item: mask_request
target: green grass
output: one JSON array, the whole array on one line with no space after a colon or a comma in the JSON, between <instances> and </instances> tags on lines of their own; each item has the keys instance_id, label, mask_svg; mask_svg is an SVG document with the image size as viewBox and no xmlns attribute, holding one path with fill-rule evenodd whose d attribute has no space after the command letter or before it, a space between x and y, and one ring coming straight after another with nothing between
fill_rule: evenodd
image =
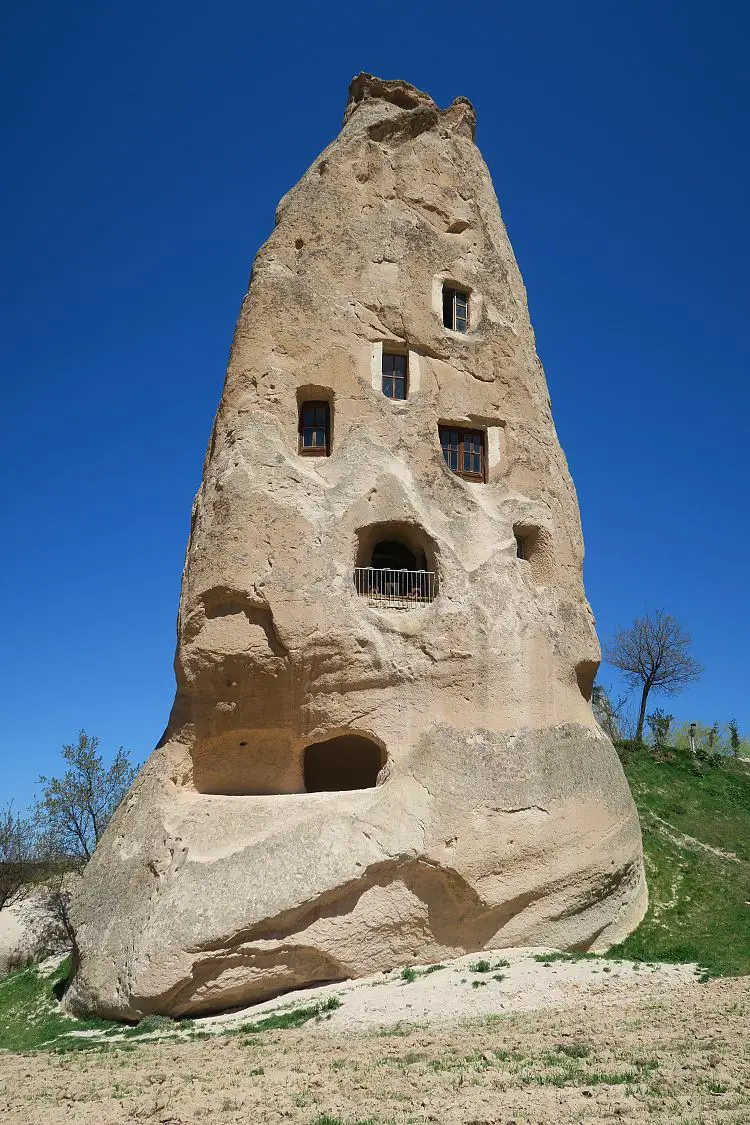
<instances>
[{"instance_id":1,"label":"green grass","mask_svg":"<svg viewBox=\"0 0 750 1125\"><path fill-rule=\"evenodd\" d=\"M323 1115L314 1119L310 1125L376 1125L372 1119L360 1119L353 1121L346 1122L339 1118L335 1118L328 1115Z\"/></svg>"},{"instance_id":2,"label":"green grass","mask_svg":"<svg viewBox=\"0 0 750 1125\"><path fill-rule=\"evenodd\" d=\"M635 933L609 951L609 955L640 961L696 962L713 975L744 975L750 972L750 769L744 763L723 757L718 764L700 763L698 774L693 756L687 751L669 750L666 761L658 761L646 750L632 752L624 766L641 819L650 901L647 915ZM740 862L713 853L679 837L688 835L701 843L735 854Z\"/></svg>"},{"instance_id":3,"label":"green grass","mask_svg":"<svg viewBox=\"0 0 750 1125\"><path fill-rule=\"evenodd\" d=\"M412 983L419 978L423 976L429 975L437 971L443 970L446 966L438 963L429 966L423 969L419 969L409 966L402 969L400 973L400 979L406 983Z\"/></svg>"},{"instance_id":4,"label":"green grass","mask_svg":"<svg viewBox=\"0 0 750 1125\"><path fill-rule=\"evenodd\" d=\"M75 1049L91 1048L92 1044L88 1038L70 1039L71 1032L95 1030L103 1036L121 1031L122 1027L112 1021L96 1019L75 1019L57 1010L57 1002L68 976L70 966L66 959L50 976L41 975L37 967L30 967L0 980L0 1049L24 1051L42 1048Z\"/></svg>"},{"instance_id":5,"label":"green grass","mask_svg":"<svg viewBox=\"0 0 750 1125\"><path fill-rule=\"evenodd\" d=\"M271 1015L254 1022L243 1024L239 1030L243 1033L254 1034L262 1031L279 1030L298 1027L316 1018L330 1018L330 1013L341 1007L342 1003L338 997L332 995L327 1000L303 1007L288 1009Z\"/></svg>"},{"instance_id":6,"label":"green grass","mask_svg":"<svg viewBox=\"0 0 750 1125\"><path fill-rule=\"evenodd\" d=\"M571 962L587 959L597 959L599 954L584 951L580 952L576 951L569 952L559 951L555 951L547 954L537 954L533 955L533 960L543 964L548 965L558 961Z\"/></svg>"}]
</instances>

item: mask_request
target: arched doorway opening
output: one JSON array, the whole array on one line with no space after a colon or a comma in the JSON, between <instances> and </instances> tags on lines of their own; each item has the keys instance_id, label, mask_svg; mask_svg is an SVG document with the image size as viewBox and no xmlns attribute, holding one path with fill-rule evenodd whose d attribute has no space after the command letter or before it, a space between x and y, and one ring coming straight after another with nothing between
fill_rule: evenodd
<instances>
[{"instance_id":1,"label":"arched doorway opening","mask_svg":"<svg viewBox=\"0 0 750 1125\"><path fill-rule=\"evenodd\" d=\"M305 790L309 793L355 790L375 787L378 775L386 760L385 751L371 739L360 735L343 735L312 744L304 750L304 776Z\"/></svg>"},{"instance_id":2,"label":"arched doorway opening","mask_svg":"<svg viewBox=\"0 0 750 1125\"><path fill-rule=\"evenodd\" d=\"M421 569L426 569L423 554L419 560L416 555L409 547L402 543L394 540L384 540L375 544L372 551L370 566L376 569L383 569L404 570L414 572Z\"/></svg>"},{"instance_id":3,"label":"arched doorway opening","mask_svg":"<svg viewBox=\"0 0 750 1125\"><path fill-rule=\"evenodd\" d=\"M358 533L359 540L355 568L355 583L358 594L367 598L370 605L381 608L406 609L432 602L438 593L437 573L433 546L421 530L414 525L383 523L362 528Z\"/></svg>"}]
</instances>

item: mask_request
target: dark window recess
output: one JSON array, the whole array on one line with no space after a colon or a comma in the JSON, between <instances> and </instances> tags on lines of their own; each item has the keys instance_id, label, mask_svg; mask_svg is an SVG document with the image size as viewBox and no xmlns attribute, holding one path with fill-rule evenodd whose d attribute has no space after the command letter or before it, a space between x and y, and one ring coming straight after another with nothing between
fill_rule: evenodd
<instances>
[{"instance_id":1,"label":"dark window recess","mask_svg":"<svg viewBox=\"0 0 750 1125\"><path fill-rule=\"evenodd\" d=\"M382 356L382 390L384 395L389 398L402 400L406 399L408 390L407 381L407 356L403 354L392 354L384 352Z\"/></svg>"},{"instance_id":2,"label":"dark window recess","mask_svg":"<svg viewBox=\"0 0 750 1125\"><path fill-rule=\"evenodd\" d=\"M471 480L485 481L485 461L484 432L445 426L439 426L439 435L444 458L449 468L458 475Z\"/></svg>"},{"instance_id":3,"label":"dark window recess","mask_svg":"<svg viewBox=\"0 0 750 1125\"><path fill-rule=\"evenodd\" d=\"M308 793L352 790L375 787L379 772L385 763L385 752L368 738L357 735L343 735L306 747L304 754L304 774L305 788Z\"/></svg>"},{"instance_id":4,"label":"dark window recess","mask_svg":"<svg viewBox=\"0 0 750 1125\"><path fill-rule=\"evenodd\" d=\"M443 287L443 323L446 328L462 333L466 333L468 329L468 294L454 288Z\"/></svg>"},{"instance_id":5,"label":"dark window recess","mask_svg":"<svg viewBox=\"0 0 750 1125\"><path fill-rule=\"evenodd\" d=\"M527 553L524 538L520 535L516 535L516 550L517 558L522 560L526 559Z\"/></svg>"},{"instance_id":6,"label":"dark window recess","mask_svg":"<svg viewBox=\"0 0 750 1125\"><path fill-rule=\"evenodd\" d=\"M419 568L415 554L405 545L396 541L383 541L376 544L372 551L371 566L375 568L402 569L414 571Z\"/></svg>"},{"instance_id":7,"label":"dark window recess","mask_svg":"<svg viewBox=\"0 0 750 1125\"><path fill-rule=\"evenodd\" d=\"M358 592L379 600L408 599L410 603L435 600L435 574L427 571L425 556L421 551L417 554L400 541L386 540L377 543L373 548L370 561L370 569L357 571Z\"/></svg>"},{"instance_id":8,"label":"dark window recess","mask_svg":"<svg viewBox=\"0 0 750 1125\"><path fill-rule=\"evenodd\" d=\"M330 412L329 403L324 401L306 402L301 404L299 418L299 450L300 454L328 456L330 452Z\"/></svg>"}]
</instances>

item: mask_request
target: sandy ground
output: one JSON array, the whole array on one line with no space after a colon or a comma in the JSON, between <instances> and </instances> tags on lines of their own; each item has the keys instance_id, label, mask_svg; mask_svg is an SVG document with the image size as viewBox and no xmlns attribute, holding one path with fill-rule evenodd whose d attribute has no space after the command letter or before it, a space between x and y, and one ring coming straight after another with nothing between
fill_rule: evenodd
<instances>
[{"instance_id":1,"label":"sandy ground","mask_svg":"<svg viewBox=\"0 0 750 1125\"><path fill-rule=\"evenodd\" d=\"M639 965L629 962L586 960L546 962L543 950L518 948L491 953L472 954L442 964L415 968L416 979L407 983L398 970L340 984L289 993L280 998L230 1014L196 1021L196 1027L207 1032L230 1028L296 1007L337 997L342 1004L321 1022L320 1032L337 1033L377 1029L403 1021L436 1024L541 1008L576 1006L587 998L597 997L601 1004L626 1002L633 993L678 988L694 981L699 972L694 965Z\"/></svg>"},{"instance_id":2,"label":"sandy ground","mask_svg":"<svg viewBox=\"0 0 750 1125\"><path fill-rule=\"evenodd\" d=\"M553 1125L645 1122L696 1125L750 1123L750 978L702 982L689 967L652 967L597 961L539 963L523 950L484 956L493 967L503 958L512 964L480 973L470 969L480 958L463 958L407 983L396 974L295 994L240 1014L195 1022L198 1039L113 1042L105 1051L64 1054L0 1055L0 1119L8 1125L60 1125L71 1121L103 1125L141 1121L160 1125L288 1123L299 1125L439 1123L445 1125ZM228 1035L215 1033L267 1013L325 999L335 993L342 1006L300 1029Z\"/></svg>"}]
</instances>

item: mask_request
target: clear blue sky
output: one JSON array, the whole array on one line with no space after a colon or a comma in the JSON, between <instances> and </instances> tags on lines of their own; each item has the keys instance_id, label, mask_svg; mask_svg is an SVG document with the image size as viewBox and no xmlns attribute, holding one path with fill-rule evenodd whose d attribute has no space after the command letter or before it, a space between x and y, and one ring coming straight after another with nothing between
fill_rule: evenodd
<instances>
[{"instance_id":1,"label":"clear blue sky","mask_svg":"<svg viewBox=\"0 0 750 1125\"><path fill-rule=\"evenodd\" d=\"M359 70L408 79L446 105L459 93L472 98L478 113L478 142L488 162L527 288L557 425L578 488L587 549L586 584L602 637L648 606L668 609L691 629L705 677L671 706L680 718L737 719L750 729L748 526L749 88L747 61L750 9L742 0L496 3L262 5L215 0L211 3L40 3L5 5L0 65L3 114L1 367L3 488L1 799L29 800L37 774L57 768L59 747L84 726L109 748L122 744L143 760L161 735L172 702L175 620L190 508L221 387L232 331L255 251L271 231L276 203L339 129L349 80Z\"/></svg>"}]
</instances>

